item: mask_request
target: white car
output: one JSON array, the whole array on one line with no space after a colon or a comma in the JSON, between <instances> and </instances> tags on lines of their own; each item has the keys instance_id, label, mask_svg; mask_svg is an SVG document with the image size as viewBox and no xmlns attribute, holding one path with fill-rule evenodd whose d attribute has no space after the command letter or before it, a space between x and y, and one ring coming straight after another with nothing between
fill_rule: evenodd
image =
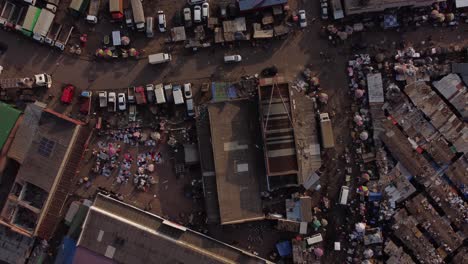
<instances>
[{"instance_id":1,"label":"white car","mask_svg":"<svg viewBox=\"0 0 468 264\"><path fill-rule=\"evenodd\" d=\"M192 98L192 94L191 83L185 83L184 86L184 95L186 99L188 99Z\"/></svg>"},{"instance_id":2,"label":"white car","mask_svg":"<svg viewBox=\"0 0 468 264\"><path fill-rule=\"evenodd\" d=\"M197 4L194 8L194 12L193 19L195 23L200 23L202 21L201 12L201 7L198 5Z\"/></svg>"},{"instance_id":3,"label":"white car","mask_svg":"<svg viewBox=\"0 0 468 264\"><path fill-rule=\"evenodd\" d=\"M300 10L298 11L299 19L299 24L301 28L303 28L307 27L307 23L306 14L305 10Z\"/></svg>"},{"instance_id":4,"label":"white car","mask_svg":"<svg viewBox=\"0 0 468 264\"><path fill-rule=\"evenodd\" d=\"M119 93L118 96L118 109L121 111L125 111L126 109L126 98L125 93Z\"/></svg>"},{"instance_id":5,"label":"white car","mask_svg":"<svg viewBox=\"0 0 468 264\"><path fill-rule=\"evenodd\" d=\"M163 11L159 10L161 11L158 11L158 27L160 32L166 32L166 17Z\"/></svg>"},{"instance_id":6,"label":"white car","mask_svg":"<svg viewBox=\"0 0 468 264\"><path fill-rule=\"evenodd\" d=\"M239 55L226 55L228 56L224 56L224 62L227 63L235 63L240 62L242 61L242 57Z\"/></svg>"},{"instance_id":7,"label":"white car","mask_svg":"<svg viewBox=\"0 0 468 264\"><path fill-rule=\"evenodd\" d=\"M323 20L327 20L328 18L328 3L324 1L322 1L321 4L321 17Z\"/></svg>"},{"instance_id":8,"label":"white car","mask_svg":"<svg viewBox=\"0 0 468 264\"><path fill-rule=\"evenodd\" d=\"M202 4L202 17L205 21L206 20L209 18L209 3L206 2Z\"/></svg>"}]
</instances>

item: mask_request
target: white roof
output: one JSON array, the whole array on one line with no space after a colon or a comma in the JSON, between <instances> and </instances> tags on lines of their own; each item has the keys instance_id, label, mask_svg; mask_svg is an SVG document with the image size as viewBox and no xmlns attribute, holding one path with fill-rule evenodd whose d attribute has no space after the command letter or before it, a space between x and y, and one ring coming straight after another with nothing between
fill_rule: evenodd
<instances>
[{"instance_id":1,"label":"white roof","mask_svg":"<svg viewBox=\"0 0 468 264\"><path fill-rule=\"evenodd\" d=\"M457 8L459 8L468 7L468 0L457 0L455 1L456 7Z\"/></svg>"},{"instance_id":2,"label":"white roof","mask_svg":"<svg viewBox=\"0 0 468 264\"><path fill-rule=\"evenodd\" d=\"M116 46L120 46L121 44L121 35L120 31L113 31L112 34L113 45Z\"/></svg>"},{"instance_id":3,"label":"white roof","mask_svg":"<svg viewBox=\"0 0 468 264\"><path fill-rule=\"evenodd\" d=\"M372 74L368 74L367 76L368 94L369 99L369 103L383 103L384 101L384 97L383 86L382 77L381 73L376 73Z\"/></svg>"}]
</instances>

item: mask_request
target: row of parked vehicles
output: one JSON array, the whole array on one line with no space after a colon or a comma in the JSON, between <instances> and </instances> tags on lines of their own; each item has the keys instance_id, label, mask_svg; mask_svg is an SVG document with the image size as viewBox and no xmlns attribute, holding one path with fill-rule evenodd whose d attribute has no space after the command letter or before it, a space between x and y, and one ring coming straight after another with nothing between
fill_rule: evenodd
<instances>
[{"instance_id":1,"label":"row of parked vehicles","mask_svg":"<svg viewBox=\"0 0 468 264\"><path fill-rule=\"evenodd\" d=\"M68 42L73 31L73 26L66 26L54 22L55 14L59 0L47 0L47 3L43 9L33 5L36 2L34 1L29 5L19 2L6 1L0 13L0 25L9 30L17 31L42 43L45 43L63 50Z\"/></svg>"},{"instance_id":2,"label":"row of parked vehicles","mask_svg":"<svg viewBox=\"0 0 468 264\"><path fill-rule=\"evenodd\" d=\"M103 91L98 92L100 108L107 108L108 112L124 111L128 108L131 113L133 111L135 106L138 105L155 104L160 106L169 104L180 105L186 104L187 115L192 118L195 114L194 107L192 89L191 83L186 83L182 85L162 84L148 84L145 86L139 86L128 88L126 93L124 92L119 93Z\"/></svg>"}]
</instances>

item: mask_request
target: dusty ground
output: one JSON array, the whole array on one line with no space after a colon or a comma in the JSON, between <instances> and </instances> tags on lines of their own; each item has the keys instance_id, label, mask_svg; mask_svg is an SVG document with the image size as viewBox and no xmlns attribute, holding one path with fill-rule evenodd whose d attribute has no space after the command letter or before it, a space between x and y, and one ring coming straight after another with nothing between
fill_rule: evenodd
<instances>
[{"instance_id":1,"label":"dusty ground","mask_svg":"<svg viewBox=\"0 0 468 264\"><path fill-rule=\"evenodd\" d=\"M196 82L201 79L222 80L237 79L240 75L257 73L267 66L276 65L287 78L292 79L307 65L320 74L322 86L330 96L329 107L335 114L333 121L337 145L336 151L327 152L324 161L326 168L322 178L322 192L333 200L337 199L339 188L344 180L343 173L343 162L339 158L350 139L348 126L350 103L345 72L345 65L350 52L350 44L354 41L363 41L369 44L371 53L378 50L389 51L402 41L410 41L417 45L431 34L435 42L450 43L468 42L467 25L462 25L456 29L425 27L406 32L386 31L363 33L361 39L351 39L344 45L333 47L326 41L319 37L320 21L312 22L311 17L318 17L318 4L314 1L301 0L297 5L307 10L309 19L309 27L302 31L298 31L282 41L273 41L264 48L253 47L247 42L231 48L218 47L193 54L186 52L175 53L171 64L155 66L148 65L146 60L136 60L105 62L73 57L40 45L19 35L0 31L0 39L9 45L9 51L0 58L0 64L6 69L1 77L25 75L41 72L51 73L55 83L47 94L57 95L49 104L54 108L61 111L71 111L57 104L57 99L63 84L71 83L82 89L100 90L105 89L117 89L149 83L166 82L181 83L187 81ZM190 202L182 206L175 202L180 198L172 199L183 185L168 174L161 174L160 183L168 179L168 192L163 184L153 187L161 200L153 202L153 208L164 211L166 206L169 214L177 216L177 208L190 209ZM240 229L248 233L255 227L249 226L245 229L237 227L220 227L210 230L214 236L229 243L236 241L245 236ZM222 57L226 52L239 53L245 59L240 65L222 65ZM330 226L335 226L345 222L343 209L334 208L329 216ZM273 250L274 241L264 241L262 245L254 245L254 249L264 256ZM333 228L329 228L326 239L326 249L331 249L333 243L340 234ZM157 32L155 39L148 43L144 37L137 41L154 48L162 44L164 36ZM326 254L323 259L323 263L337 263L334 254ZM109 29L97 25L95 30L96 34L105 34ZM327 62L318 55L321 51L329 55L332 59ZM161 6L167 5L169 10L176 1L163 0ZM261 232L270 232L267 223L260 223ZM241 246L246 247L252 243L240 242ZM163 165L160 170L169 170L169 166Z\"/></svg>"}]
</instances>

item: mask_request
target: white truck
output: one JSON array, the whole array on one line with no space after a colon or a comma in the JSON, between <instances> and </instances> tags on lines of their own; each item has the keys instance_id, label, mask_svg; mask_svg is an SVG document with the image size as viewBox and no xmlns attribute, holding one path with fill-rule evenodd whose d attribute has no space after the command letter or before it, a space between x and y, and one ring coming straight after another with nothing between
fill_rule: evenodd
<instances>
[{"instance_id":1,"label":"white truck","mask_svg":"<svg viewBox=\"0 0 468 264\"><path fill-rule=\"evenodd\" d=\"M74 27L72 26L62 26L62 29L59 34L56 40L54 45L58 48L63 51L65 48L67 44L74 29Z\"/></svg>"},{"instance_id":2,"label":"white truck","mask_svg":"<svg viewBox=\"0 0 468 264\"><path fill-rule=\"evenodd\" d=\"M107 107L108 98L107 96L107 92L105 91L101 91L99 92L98 93L99 101L99 105L102 109L103 108Z\"/></svg>"},{"instance_id":3,"label":"white truck","mask_svg":"<svg viewBox=\"0 0 468 264\"><path fill-rule=\"evenodd\" d=\"M141 0L131 0L131 5L133 13L133 17L134 21L137 31L144 31L145 29L145 19L143 7L142 2Z\"/></svg>"},{"instance_id":4,"label":"white truck","mask_svg":"<svg viewBox=\"0 0 468 264\"><path fill-rule=\"evenodd\" d=\"M45 39L45 43L51 46L54 46L56 40L59 35L62 28L62 25L55 22L54 22L50 28L50 29Z\"/></svg>"},{"instance_id":5,"label":"white truck","mask_svg":"<svg viewBox=\"0 0 468 264\"><path fill-rule=\"evenodd\" d=\"M98 22L98 17L100 6L101 0L91 0L86 18L86 21L93 24L97 24Z\"/></svg>"},{"instance_id":6,"label":"white truck","mask_svg":"<svg viewBox=\"0 0 468 264\"><path fill-rule=\"evenodd\" d=\"M148 56L149 64L159 64L171 61L172 58L170 54L166 53L158 53L156 54L152 54Z\"/></svg>"},{"instance_id":7,"label":"white truck","mask_svg":"<svg viewBox=\"0 0 468 264\"><path fill-rule=\"evenodd\" d=\"M45 87L50 88L52 84L52 81L51 76L45 73L41 73L43 74L37 74L32 78L30 77L18 78L0 79L0 89L4 90L5 89L28 89L38 87Z\"/></svg>"},{"instance_id":8,"label":"white truck","mask_svg":"<svg viewBox=\"0 0 468 264\"><path fill-rule=\"evenodd\" d=\"M331 121L329 117L328 113L320 113L320 126L321 130L322 144L324 148L333 148L335 145L334 138Z\"/></svg>"},{"instance_id":9,"label":"white truck","mask_svg":"<svg viewBox=\"0 0 468 264\"><path fill-rule=\"evenodd\" d=\"M33 30L33 38L41 43L45 42L44 41L55 17L55 14L50 11L51 10L43 9Z\"/></svg>"}]
</instances>

